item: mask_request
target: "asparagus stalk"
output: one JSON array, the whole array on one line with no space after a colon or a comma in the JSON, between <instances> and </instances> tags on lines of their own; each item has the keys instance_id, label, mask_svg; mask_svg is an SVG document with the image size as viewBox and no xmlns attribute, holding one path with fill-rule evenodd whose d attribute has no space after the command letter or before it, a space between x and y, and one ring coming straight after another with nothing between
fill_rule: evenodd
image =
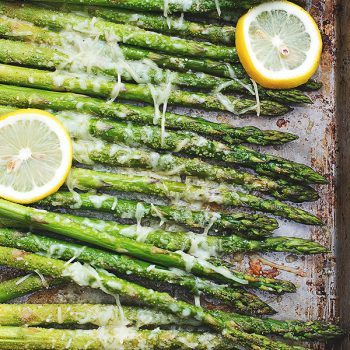
<instances>
[{"instance_id":1,"label":"asparagus stalk","mask_svg":"<svg viewBox=\"0 0 350 350\"><path fill-rule=\"evenodd\" d=\"M315 242L310 240L293 237L285 237L281 236L268 238L263 240L248 240L236 235L232 235L225 237L213 236L209 236L205 234L199 235L192 232L170 232L159 229L141 227L140 222L142 218L143 206L139 203L138 209L141 213L137 225L127 225L99 219L82 217L77 215L61 214L58 216L63 220L66 218L75 223L81 226L86 226L98 231L107 232L112 235L127 237L138 242L142 242L167 250L177 252L182 251L200 258L209 259L223 254L261 251L264 252L272 251L277 252L289 252L297 254L316 254L328 252L326 248ZM26 249L25 246L20 248Z\"/></svg>"},{"instance_id":2,"label":"asparagus stalk","mask_svg":"<svg viewBox=\"0 0 350 350\"><path fill-rule=\"evenodd\" d=\"M153 64L151 66L149 60L129 61L124 61L124 65L120 62L121 58L112 60L115 55L115 44L100 44L98 49L103 50L104 61L95 62L91 65L91 60L87 63L82 59L78 65L76 61L72 62L71 57L75 49L74 42L84 42L86 46L94 45L95 39L87 42L86 38L80 36L74 39L70 39L69 49L62 47L58 50L25 43L6 40L0 40L0 62L8 64L24 65L39 68L51 69L55 68L59 69L63 67L66 70L72 70L77 74L77 64L83 73L90 70L98 74L105 74L115 76L121 75L122 80L140 83L154 83L159 84L165 81L169 72L164 70ZM197 89L215 90L221 87L222 91L235 92L251 95L255 93L252 85L250 79L246 78L242 79L227 79L217 77L203 73L184 73L171 71L171 75L173 84L187 87ZM259 87L258 89L260 98L262 97L278 101L282 103L310 103L309 97L299 90L270 90ZM80 45L77 54L82 55L82 50ZM107 64L107 57L112 61Z\"/></svg>"},{"instance_id":3,"label":"asparagus stalk","mask_svg":"<svg viewBox=\"0 0 350 350\"><path fill-rule=\"evenodd\" d=\"M137 107L132 105L115 103L108 104L98 99L70 93L66 93L47 91L28 88L5 85L0 85L0 103L3 105L10 105L25 108L29 107L45 109L80 111L103 117L104 116L142 124L156 125L160 125L161 121L154 118L154 109L150 107ZM207 121L201 118L193 118L182 115L170 113L165 113L165 128L191 131L206 135L212 138L219 138L224 142L231 144L245 142L264 145L273 144L280 144L291 141L295 139L294 135L271 130L262 131L254 127L234 127L224 124L219 124Z\"/></svg>"},{"instance_id":4,"label":"asparagus stalk","mask_svg":"<svg viewBox=\"0 0 350 350\"><path fill-rule=\"evenodd\" d=\"M69 127L69 131L75 136L79 138L89 138L89 135L100 138L112 143L121 143L132 146L145 146L152 149L173 152L180 152L188 155L214 159L253 168L261 167L280 176L289 177L292 181L296 178L306 182L310 179L325 179L309 167L305 165L287 160L273 155L260 153L241 145L236 145L228 146L218 141L208 139L193 133L183 132L175 132L170 130L165 132L155 126L144 126L132 125L121 122L107 120L103 120L86 115L80 115L74 114L61 116L61 120ZM103 153L99 160L103 159L105 155ZM104 162L109 161L104 158ZM118 157L118 151L115 156Z\"/></svg>"},{"instance_id":5,"label":"asparagus stalk","mask_svg":"<svg viewBox=\"0 0 350 350\"><path fill-rule=\"evenodd\" d=\"M65 13L26 3L21 6L11 3L1 2L0 4L0 13L6 16L30 22L42 27L48 27L56 30L60 30L69 28L80 32L91 33L95 36L97 35L104 39L109 40L113 39L114 42L122 42L126 44L148 48L171 54L206 58L231 62L233 61L238 62L237 50L233 47L223 46L183 39L175 37L171 37L151 31L147 31L134 26L109 22L99 18L90 19L85 16L72 13Z\"/></svg>"},{"instance_id":6,"label":"asparagus stalk","mask_svg":"<svg viewBox=\"0 0 350 350\"><path fill-rule=\"evenodd\" d=\"M262 176L258 176L231 168L211 164L196 158L185 158L170 154L162 154L145 150L141 148L132 148L117 143L111 144L103 142L99 140L92 141L84 140L75 140L73 143L75 160L85 164L89 164L100 163L113 166L148 169L162 174L194 176L219 183L225 182L230 183L237 184L249 191L256 191L267 193L280 200L287 200L295 202L314 201L319 198L318 194L312 187L289 183L282 179L276 180ZM105 133L96 132L96 126L101 125L98 120L95 124L89 123L92 127L83 128L84 123L80 121L67 122L66 116L62 117L56 114L59 118L66 126L72 136L77 137L85 137L91 132L92 136L109 139L109 130ZM75 123L79 124L78 128L74 127ZM110 140L118 143L118 140ZM187 133L183 139L186 140ZM0 105L0 114L2 109ZM76 114L73 118L77 118Z\"/></svg>"},{"instance_id":7,"label":"asparagus stalk","mask_svg":"<svg viewBox=\"0 0 350 350\"><path fill-rule=\"evenodd\" d=\"M163 266L179 268L191 272L197 276L210 278L219 282L227 283L240 286L247 285L251 282L257 282L258 285L266 284L271 291L282 292L295 290L295 286L291 282L269 279L259 278L236 271L232 271L218 264L215 265L205 260L197 258L179 251L175 253L155 247L145 243L135 241L120 235L113 234L103 231L99 231L90 227L77 224L67 217L61 214L39 210L32 208L23 206L0 199L0 213L3 217L14 220L27 225L27 228L32 228L43 229L85 242L120 253L125 254Z\"/></svg>"},{"instance_id":8,"label":"asparagus stalk","mask_svg":"<svg viewBox=\"0 0 350 350\"><path fill-rule=\"evenodd\" d=\"M290 206L280 201L264 199L238 191L228 191L219 187L214 189L196 185L186 184L179 182L156 179L151 177L122 174L108 173L78 168L73 168L70 173L70 177L69 181L77 188L84 190L91 189L104 189L113 190L121 192L134 192L163 197L174 200L183 200L190 203L194 202L198 202L210 204L213 203L221 205L226 205L252 208L259 211L270 212L276 215L305 224L312 224L321 225L320 219L310 213L298 208Z\"/></svg>"},{"instance_id":9,"label":"asparagus stalk","mask_svg":"<svg viewBox=\"0 0 350 350\"><path fill-rule=\"evenodd\" d=\"M238 63L231 64L214 61L207 59L199 59L187 57L174 56L152 51L145 49L122 45L124 44L118 42L121 52L127 60L142 60L147 59L152 61L160 67L185 72L191 71L198 72L203 72L212 75L231 79L234 77L240 79L245 79L249 78L242 66ZM62 48L67 41L66 37L60 33L43 28L35 26L29 23L10 18L2 17L0 20L0 36L6 38L18 41L35 42L41 44L45 44ZM312 91L320 89L323 84L311 80L299 88L303 91ZM276 98L282 98L283 95L288 100L288 90L277 90ZM41 62L40 57L36 57L34 61L27 61L28 63L37 64ZM273 91L269 90L272 99L274 95ZM32 55L26 58L29 60ZM32 51L28 48L29 53Z\"/></svg>"},{"instance_id":10,"label":"asparagus stalk","mask_svg":"<svg viewBox=\"0 0 350 350\"><path fill-rule=\"evenodd\" d=\"M65 304L5 304L0 306L0 326L49 326L53 324L90 324L100 326L108 326L119 325L121 321L119 309L113 305ZM217 311L210 311L213 313L232 320L243 330L249 333L266 334L273 334L280 335L288 339L303 340L330 340L343 335L342 330L335 325L314 321L306 322L290 320L282 321L269 318L265 319L258 318L232 313L228 313ZM131 325L144 326L160 326L164 325L193 326L201 325L199 321L180 318L165 312L144 308L127 306L123 306L123 311L125 318Z\"/></svg>"},{"instance_id":11,"label":"asparagus stalk","mask_svg":"<svg viewBox=\"0 0 350 350\"><path fill-rule=\"evenodd\" d=\"M310 176L313 171L306 166L267 154L259 153L243 146L228 146L216 141L208 139L194 133L169 131L165 132L154 126L141 126L107 120L101 120L90 115L76 113L65 112L56 114L66 127L72 137L79 139L74 143L76 160L92 165L95 162L116 166L133 167L139 167L176 175L186 175L238 184L249 190L256 190L269 193L278 198L297 202L317 200L318 196L316 191L312 187L289 183L282 179L275 180L261 176L257 176L230 168L209 164L197 158L186 159L170 154L165 155L140 149L129 148L134 146L146 147L156 150L175 152L179 152L193 156L218 159L225 162L253 168L274 160L279 161L283 172L289 171L291 179L295 177L291 168L292 163L302 171L309 169ZM101 142L98 138L110 142L110 143ZM275 168L271 166L271 172Z\"/></svg>"},{"instance_id":12,"label":"asparagus stalk","mask_svg":"<svg viewBox=\"0 0 350 350\"><path fill-rule=\"evenodd\" d=\"M252 238L258 238L270 236L273 230L278 229L278 224L275 219L256 214L236 213L228 214L220 212L200 211L194 211L184 206L169 206L152 204L130 200L104 194L102 195L97 194L64 192L60 191L36 203L41 206L54 208L59 207L74 209L90 210L100 212L111 213L118 218L131 219L135 221L138 216L138 209L142 205L143 218L153 218L158 219L162 222L171 221L195 229L204 229L205 232L212 230L218 233L236 233Z\"/></svg>"},{"instance_id":13,"label":"asparagus stalk","mask_svg":"<svg viewBox=\"0 0 350 350\"><path fill-rule=\"evenodd\" d=\"M290 346L281 342L273 341L263 336L254 334L248 334L237 329L237 325L233 322L223 321L219 316L213 316L201 308L192 305L175 299L167 294L154 291L116 277L102 270L95 270L89 265L83 265L78 262L68 265L63 261L42 256L11 248L0 247L0 264L22 269L27 270L36 270L44 275L50 275L54 277L64 277L82 286L87 286L100 289L111 295L125 295L130 296L135 300L141 301L152 307L186 318L194 318L201 321L202 323L222 332L224 336L232 341L235 341L237 345L246 349L257 350L255 349L276 350L305 350L305 348Z\"/></svg>"},{"instance_id":14,"label":"asparagus stalk","mask_svg":"<svg viewBox=\"0 0 350 350\"><path fill-rule=\"evenodd\" d=\"M76 350L85 349L90 350L113 349L120 348L127 350L160 349L191 349L206 350L214 348L220 350L233 349L234 347L229 341L221 336L208 333L204 333L200 334L170 330L137 330L125 327L120 327L109 328L103 327L93 330L78 330L12 327L5 326L0 328L0 345L1 349L6 350L26 349L31 350L44 350L49 349L62 350L67 349Z\"/></svg>"},{"instance_id":15,"label":"asparagus stalk","mask_svg":"<svg viewBox=\"0 0 350 350\"><path fill-rule=\"evenodd\" d=\"M47 278L44 282L38 275L27 274L29 275L19 277L1 282L0 285L0 304L8 301L25 295L36 291L49 286L54 286L59 285L63 283L63 279L57 279Z\"/></svg>"},{"instance_id":16,"label":"asparagus stalk","mask_svg":"<svg viewBox=\"0 0 350 350\"><path fill-rule=\"evenodd\" d=\"M117 97L123 99L145 102L152 104L154 103L151 87L146 85L139 84L119 83L101 78L75 76L68 73L45 71L34 69L0 64L0 83L17 85L57 91L68 91L106 98L113 100ZM178 105L215 110L229 111L235 114L244 115L256 110L257 106L255 100L241 98L237 97L211 94L189 92L178 90L172 90L169 95L168 105ZM260 105L261 115L266 116L274 116L283 114L289 111L289 107L282 105L277 102L267 100L263 100Z\"/></svg>"},{"instance_id":17,"label":"asparagus stalk","mask_svg":"<svg viewBox=\"0 0 350 350\"><path fill-rule=\"evenodd\" d=\"M118 275L138 277L145 281L149 280L157 282L165 282L174 285L180 286L197 295L205 294L223 302L228 303L237 311L254 315L269 314L274 313L274 310L254 295L240 289L228 288L227 285L222 285L188 274L183 271L171 270L153 265L144 261L131 258L125 255L117 254L52 238L30 233L25 233L11 229L4 228L0 230L0 240L2 245L10 247L23 249L35 253L45 254L50 257L53 257L69 261L76 259L81 262L88 263L96 267L115 271ZM251 286L267 290L271 289L269 285L269 280L255 280L251 279ZM10 222L8 226L17 226L16 222ZM18 227L24 225L19 223ZM10 292L10 297L14 292Z\"/></svg>"},{"instance_id":18,"label":"asparagus stalk","mask_svg":"<svg viewBox=\"0 0 350 350\"><path fill-rule=\"evenodd\" d=\"M211 164L196 158L185 158L170 154L162 154L145 150L141 148L131 148L118 143L111 144L98 140L91 141L78 139L73 141L74 155L74 159L79 162L85 164L92 164L99 163L111 166L148 169L160 174L171 175L179 175L194 176L219 183L223 182L236 184L241 186L248 191L258 191L263 193L267 193L280 200L287 200L295 202L314 201L319 198L318 194L312 187L295 184L291 184L283 180L276 180L262 176L258 176L231 168ZM95 127L91 128L83 128L83 124L79 121L67 122L66 115L63 118L56 114L68 129L72 137L86 137L92 130L92 136L101 136L94 133ZM107 134L101 133L102 138L108 138ZM75 124L79 124L79 128L74 127ZM188 135L183 135L185 140ZM0 105L0 113L3 111ZM96 125L101 125L98 121Z\"/></svg>"},{"instance_id":19,"label":"asparagus stalk","mask_svg":"<svg viewBox=\"0 0 350 350\"><path fill-rule=\"evenodd\" d=\"M113 7L131 9L129 10L152 11L161 11L166 13L179 12L198 14L217 11L217 3L213 0L206 0L194 1L188 4L172 0L165 2L161 0L152 0L148 1L136 0L121 0L117 1L101 0L58 0L60 1L53 0L49 0L46 2L57 2L64 3L93 5ZM263 2L266 0L221 0L219 4L221 9L243 8L247 9ZM38 2L42 0L34 0Z\"/></svg>"},{"instance_id":20,"label":"asparagus stalk","mask_svg":"<svg viewBox=\"0 0 350 350\"><path fill-rule=\"evenodd\" d=\"M341 337L344 333L342 329L335 325L317 321L310 321L306 322L295 320L283 320L283 321L270 318L265 318L265 319L232 313L228 313L218 310L214 310L210 313L236 322L243 331L250 333L265 334L272 334L281 336L287 339L298 340L329 340Z\"/></svg>"},{"instance_id":21,"label":"asparagus stalk","mask_svg":"<svg viewBox=\"0 0 350 350\"><path fill-rule=\"evenodd\" d=\"M234 45L235 41L235 27L227 25L206 24L206 23L184 19L183 16L171 16L163 17L157 14L142 12L135 12L135 10L119 9L116 11L111 8L91 6L71 5L57 6L57 4L53 4L57 10L84 12L86 12L93 16L100 17L108 21L132 25L144 29L171 35L188 38L195 38L207 41L215 44Z\"/></svg>"},{"instance_id":22,"label":"asparagus stalk","mask_svg":"<svg viewBox=\"0 0 350 350\"><path fill-rule=\"evenodd\" d=\"M123 315L120 314L120 307L113 305L91 304L0 304L0 325L3 326L45 326L45 327L56 324L68 325L85 324L103 327L119 326L122 324L129 326L137 326L138 328L146 326L151 327L156 327L168 325L189 326L199 326L201 321L177 317L175 315L143 307L125 306L122 307Z\"/></svg>"},{"instance_id":23,"label":"asparagus stalk","mask_svg":"<svg viewBox=\"0 0 350 350\"><path fill-rule=\"evenodd\" d=\"M195 38L207 41L215 44L234 45L235 41L235 27L228 25L222 25L208 24L184 19L182 15L177 18L168 16L167 18L161 17L147 13L140 12L135 15L134 11L126 10L111 11L108 9L97 7L86 7L86 9L90 14L104 18L106 20L118 23L130 24L144 29L187 38Z\"/></svg>"}]
</instances>

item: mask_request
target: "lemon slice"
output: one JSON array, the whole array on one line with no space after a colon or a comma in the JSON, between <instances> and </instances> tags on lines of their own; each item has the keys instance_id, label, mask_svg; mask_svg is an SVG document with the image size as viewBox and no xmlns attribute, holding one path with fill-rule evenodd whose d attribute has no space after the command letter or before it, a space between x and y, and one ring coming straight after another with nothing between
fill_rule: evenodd
<instances>
[{"instance_id":1,"label":"lemon slice","mask_svg":"<svg viewBox=\"0 0 350 350\"><path fill-rule=\"evenodd\" d=\"M45 197L57 191L59 187L63 184L69 172L72 162L72 142L67 132L62 124L51 114L40 110L32 109L18 110L0 117L0 197L19 203L32 203Z\"/></svg>"},{"instance_id":2,"label":"lemon slice","mask_svg":"<svg viewBox=\"0 0 350 350\"><path fill-rule=\"evenodd\" d=\"M307 82L317 69L320 60L322 49L322 38L317 25L309 13L299 6L288 1L272 1L260 5L252 9L239 19L236 30L236 46L240 61L251 78L261 85L267 88L292 88Z\"/></svg>"}]
</instances>

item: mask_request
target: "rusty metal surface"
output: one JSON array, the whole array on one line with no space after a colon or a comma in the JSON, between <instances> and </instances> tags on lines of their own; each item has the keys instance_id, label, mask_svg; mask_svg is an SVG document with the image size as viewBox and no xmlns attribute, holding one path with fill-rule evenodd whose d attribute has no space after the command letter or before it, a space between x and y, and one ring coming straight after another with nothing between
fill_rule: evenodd
<instances>
[{"instance_id":1,"label":"rusty metal surface","mask_svg":"<svg viewBox=\"0 0 350 350\"><path fill-rule=\"evenodd\" d=\"M325 224L322 228L311 228L301 225L280 221L281 227L278 231L280 234L314 239L330 248L332 253L315 257L304 257L296 258L286 254L270 254L265 256L282 264L299 268L307 273L305 277L297 277L288 273L282 273L279 277L293 280L298 286L298 293L277 298L261 294L262 298L269 301L278 312L277 318L295 318L305 320L319 319L337 322L340 316L343 325L350 326L350 261L349 257L350 243L347 234L350 219L350 182L349 123L346 119L350 106L349 102L350 98L347 76L349 79L349 42L345 45L349 38L349 0L339 1L338 8L338 24L336 18L336 0L307 0L307 7L320 26L323 35L324 51L320 68L316 77L322 81L324 86L322 90L311 95L314 101L313 105L297 107L292 112L280 119L269 119L250 117L243 120L225 114L205 113L207 119L226 121L236 125L246 125L250 123L262 128L270 128L293 132L299 135L301 139L285 146L268 148L263 150L297 161L312 165L316 169L327 176L330 185L319 187L321 198L318 202L301 206L323 217ZM109 297L99 292L72 286L66 288L40 292L20 300L30 302L114 302ZM339 53L339 62L344 65L338 69L338 91L336 87L336 47L340 48L342 42L343 51ZM350 350L350 344L345 341L336 348L342 350ZM315 345L315 349L332 349L332 346ZM336 34L337 24L339 31L339 43L337 43ZM339 138L340 154L337 154L337 138ZM339 198L337 203L336 188L337 178ZM194 114L204 114L200 111L190 111ZM342 106L336 110L337 104ZM336 217L336 207L339 213ZM337 268L339 273L337 282ZM180 112L185 110L175 109ZM243 266L244 262L238 264Z\"/></svg>"},{"instance_id":2,"label":"rusty metal surface","mask_svg":"<svg viewBox=\"0 0 350 350\"><path fill-rule=\"evenodd\" d=\"M337 287L339 316L341 325L345 328L350 329L350 260L349 256L350 248L350 176L349 172L350 166L350 139L349 135L350 129L350 85L349 81L350 77L350 29L349 25L350 15L350 4L348 0L338 1L338 6L337 10L338 14L337 29L338 27L337 46L338 50L337 55L338 61L337 68L337 104L338 138L339 152L337 161L338 165L337 190L338 197L337 206L337 241L338 279ZM350 338L349 336L336 347L337 350L350 350Z\"/></svg>"}]
</instances>

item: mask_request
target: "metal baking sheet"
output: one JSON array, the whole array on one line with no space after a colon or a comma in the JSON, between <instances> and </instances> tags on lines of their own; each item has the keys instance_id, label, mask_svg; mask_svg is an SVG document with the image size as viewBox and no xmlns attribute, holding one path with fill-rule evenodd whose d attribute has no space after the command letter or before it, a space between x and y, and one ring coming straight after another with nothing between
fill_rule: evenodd
<instances>
[{"instance_id":1,"label":"metal baking sheet","mask_svg":"<svg viewBox=\"0 0 350 350\"><path fill-rule=\"evenodd\" d=\"M324 50L321 65L316 77L323 82L323 87L321 91L311 94L314 104L295 108L291 113L278 119L252 117L241 119L223 113L217 114L191 110L192 114L202 115L211 120L223 121L238 125L252 124L262 128L277 129L298 134L300 139L285 146L263 148L268 152L310 165L325 175L329 181L328 185L319 187L321 197L319 201L301 206L323 218L325 224L322 228L309 227L280 220L281 228L276 233L314 239L330 248L330 254L313 257L301 257L292 262L289 254L271 254L266 257L279 263L298 268L306 273L306 277L297 277L288 273L283 273L278 277L290 279L298 285L297 293L276 298L269 295L260 295L279 312L276 317L281 318L292 318L306 320L319 319L329 321L340 321L343 326L350 326L350 261L349 257L350 243L348 236L350 220L350 180L349 113L350 101L349 80L349 54L350 50L349 1L323 0L308 0L306 6L317 22L323 34ZM99 292L70 285L64 288L38 292L20 300L33 303L50 302L114 302L111 298ZM350 350L350 343L347 339L335 346L337 350ZM1 278L8 278L13 272L3 268ZM315 345L314 349L336 349L332 346ZM190 112L179 108L174 110L180 112Z\"/></svg>"}]
</instances>

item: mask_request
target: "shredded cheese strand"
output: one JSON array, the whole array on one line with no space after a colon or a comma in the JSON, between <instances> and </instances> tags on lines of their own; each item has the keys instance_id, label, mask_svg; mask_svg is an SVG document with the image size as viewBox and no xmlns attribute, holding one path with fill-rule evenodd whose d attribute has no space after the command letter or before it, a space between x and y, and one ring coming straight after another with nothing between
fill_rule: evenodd
<instances>
[{"instance_id":1,"label":"shredded cheese strand","mask_svg":"<svg viewBox=\"0 0 350 350\"><path fill-rule=\"evenodd\" d=\"M44 287L46 288L50 287L49 286L46 280L42 274L39 272L41 271L35 270L34 271L40 278Z\"/></svg>"},{"instance_id":2,"label":"shredded cheese strand","mask_svg":"<svg viewBox=\"0 0 350 350\"><path fill-rule=\"evenodd\" d=\"M261 107L260 98L259 94L258 87L257 83L252 79L251 80L254 88L254 92L256 99L256 106L257 116L260 116L261 112Z\"/></svg>"},{"instance_id":3,"label":"shredded cheese strand","mask_svg":"<svg viewBox=\"0 0 350 350\"><path fill-rule=\"evenodd\" d=\"M32 276L32 273L31 273L29 274L28 274L19 279L15 284L18 285L22 283L27 279Z\"/></svg>"}]
</instances>

